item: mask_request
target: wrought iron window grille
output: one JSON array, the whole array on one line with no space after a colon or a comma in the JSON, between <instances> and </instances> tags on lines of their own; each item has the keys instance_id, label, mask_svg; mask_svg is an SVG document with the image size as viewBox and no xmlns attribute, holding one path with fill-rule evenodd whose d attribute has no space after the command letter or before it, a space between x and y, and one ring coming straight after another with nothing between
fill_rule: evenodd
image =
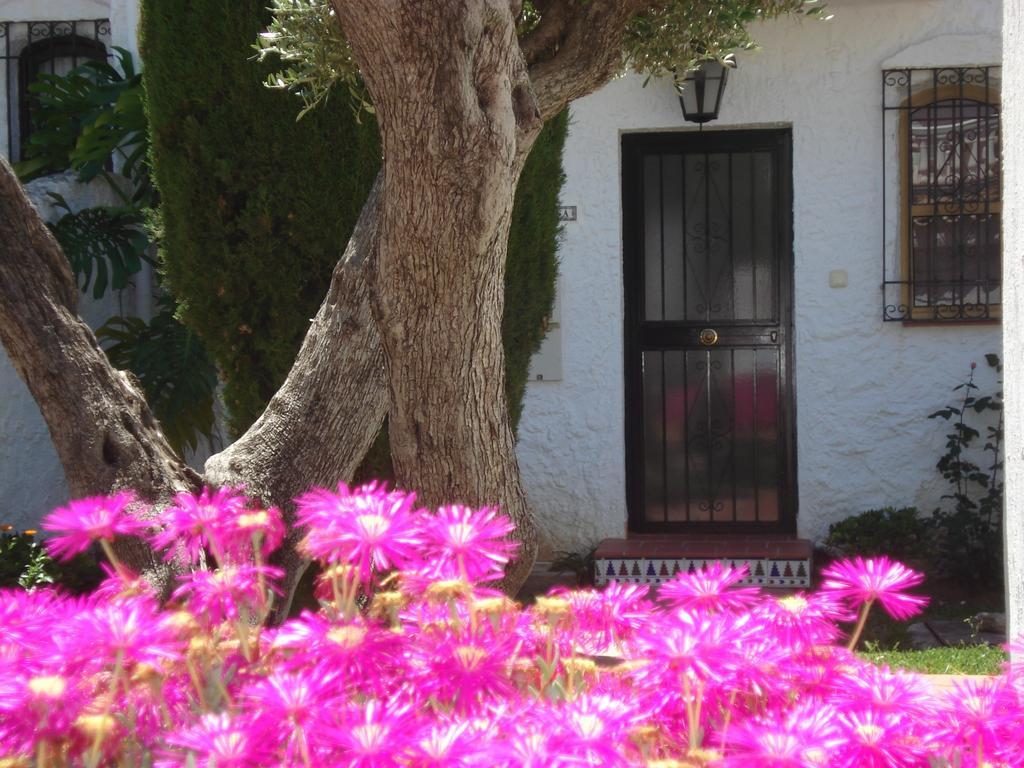
<instances>
[{"instance_id":1,"label":"wrought iron window grille","mask_svg":"<svg viewBox=\"0 0 1024 768\"><path fill-rule=\"evenodd\" d=\"M110 41L110 22L106 19L91 20L0 22L0 67L4 77L0 85L0 148L12 162L20 161L25 143L32 130L32 115L36 105L28 88L41 74L64 74L88 60L107 59Z\"/></svg>"},{"instance_id":2,"label":"wrought iron window grille","mask_svg":"<svg viewBox=\"0 0 1024 768\"><path fill-rule=\"evenodd\" d=\"M959 322L988 321L1000 318L1001 268L1000 66L889 69L882 72L883 142L883 320L906 322Z\"/></svg>"}]
</instances>

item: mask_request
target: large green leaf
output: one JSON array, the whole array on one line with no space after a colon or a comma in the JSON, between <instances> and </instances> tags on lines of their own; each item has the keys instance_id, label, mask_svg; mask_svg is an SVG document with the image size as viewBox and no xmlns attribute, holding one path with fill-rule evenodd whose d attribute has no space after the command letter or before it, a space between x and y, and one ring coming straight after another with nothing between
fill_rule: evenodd
<instances>
[{"instance_id":1,"label":"large green leaf","mask_svg":"<svg viewBox=\"0 0 1024 768\"><path fill-rule=\"evenodd\" d=\"M161 423L165 435L173 447L180 452L187 448L196 449L199 435L211 440L215 429L214 404L217 381L216 371L198 337L174 318L174 302L167 296L159 298L159 310L149 323L135 317L113 317L96 332L113 366L131 371L139 380L150 406Z\"/></svg>"},{"instance_id":2,"label":"large green leaf","mask_svg":"<svg viewBox=\"0 0 1024 768\"><path fill-rule=\"evenodd\" d=\"M130 53L117 47L117 67L103 61L88 61L64 75L43 74L28 88L36 105L32 115L32 131L23 149L23 160L15 165L15 170L23 180L71 168L84 183L100 176L108 176L112 157L118 157L120 172L131 180L135 200L148 203L151 193L149 180L147 127L143 103L144 93L140 75L136 73ZM121 187L111 180L119 192Z\"/></svg>"},{"instance_id":3,"label":"large green leaf","mask_svg":"<svg viewBox=\"0 0 1024 768\"><path fill-rule=\"evenodd\" d=\"M57 207L67 212L50 226L62 248L83 291L88 290L91 282L94 298L100 298L109 286L116 290L126 288L130 277L141 270L143 262L152 262L147 252L150 244L144 229L144 212L133 207L101 206L83 209L75 213L60 194L49 193Z\"/></svg>"}]
</instances>

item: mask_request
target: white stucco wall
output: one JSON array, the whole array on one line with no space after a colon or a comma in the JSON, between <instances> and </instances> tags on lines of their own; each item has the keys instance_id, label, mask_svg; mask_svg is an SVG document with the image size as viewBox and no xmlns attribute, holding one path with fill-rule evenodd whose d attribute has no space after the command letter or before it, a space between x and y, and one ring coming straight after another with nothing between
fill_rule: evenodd
<instances>
[{"instance_id":1,"label":"white stucco wall","mask_svg":"<svg viewBox=\"0 0 1024 768\"><path fill-rule=\"evenodd\" d=\"M831 521L875 506L912 504L931 510L944 490L934 465L944 445L944 425L925 416L948 402L975 359L983 388L995 384L982 355L1001 350L999 326L910 327L881 321L882 155L881 69L891 66L931 66L1000 63L1000 0L830 0L831 22L783 19L755 29L764 51L739 57L739 69L730 76L719 120L705 129L792 126L794 191L795 329L799 506L798 533L820 539ZM565 155L566 182L562 204L578 206L578 222L566 224L560 256L562 380L530 383L520 430L519 455L529 496L553 549L577 550L625 531L625 509L620 144L622 132L687 130L671 85L626 76L574 104ZM847 270L848 288L828 288L829 270Z\"/></svg>"},{"instance_id":2,"label":"white stucco wall","mask_svg":"<svg viewBox=\"0 0 1024 768\"><path fill-rule=\"evenodd\" d=\"M47 511L67 501L67 486L46 426L27 388L18 376L6 355L0 349L0 523L7 523L23 528L36 526ZM135 51L136 3L132 0L65 0L61 2L40 2L36 0L0 0L0 21L76 20L111 18L111 43ZM114 204L116 200L100 181L87 186L79 184L68 174L59 174L34 181L28 185L30 195L44 217L51 220L60 214L49 203L46 192L62 193L75 210L91 205ZM96 327L120 311L130 314L137 314L134 292L129 290L118 295L110 291L102 301L94 301L88 293L81 296L80 311L87 322ZM5 142L0 142L0 152L4 151Z\"/></svg>"}]
</instances>

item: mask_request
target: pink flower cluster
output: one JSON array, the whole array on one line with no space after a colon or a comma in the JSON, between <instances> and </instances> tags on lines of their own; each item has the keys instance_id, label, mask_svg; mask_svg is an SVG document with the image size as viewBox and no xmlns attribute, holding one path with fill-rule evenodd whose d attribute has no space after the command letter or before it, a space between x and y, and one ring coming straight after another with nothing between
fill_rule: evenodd
<instances>
[{"instance_id":1,"label":"pink flower cluster","mask_svg":"<svg viewBox=\"0 0 1024 768\"><path fill-rule=\"evenodd\" d=\"M47 518L52 552L69 555L99 541L114 558L110 578L95 595L79 600L47 590L0 593L0 766L68 766L418 768L560 768L565 767L878 768L946 766L1024 766L1024 674L1012 667L1001 677L962 684L953 695L938 694L922 677L872 666L837 644L843 621L862 623L872 603L903 619L919 610L924 600L907 592L921 576L884 558L839 563L828 569L822 591L776 596L737 586L745 572L721 566L678 576L651 595L646 586L613 584L603 590L555 590L525 608L488 586L514 554L510 523L491 509L419 509L411 495L374 485L311 492L296 500L304 553L321 562L320 607L273 627L265 626L282 575L266 562L285 534L280 515L230 490L179 496L171 508L138 519L138 502L127 495L79 501ZM116 559L111 543L119 535L141 536L196 566L164 605Z\"/></svg>"}]
</instances>

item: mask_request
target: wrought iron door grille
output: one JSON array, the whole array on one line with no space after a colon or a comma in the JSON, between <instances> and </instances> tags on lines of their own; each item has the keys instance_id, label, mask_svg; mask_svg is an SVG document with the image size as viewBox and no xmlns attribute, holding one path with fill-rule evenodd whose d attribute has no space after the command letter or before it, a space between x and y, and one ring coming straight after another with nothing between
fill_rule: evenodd
<instances>
[{"instance_id":1,"label":"wrought iron door grille","mask_svg":"<svg viewBox=\"0 0 1024 768\"><path fill-rule=\"evenodd\" d=\"M999 318L1001 298L1001 266L1000 67L996 66L892 69L883 71L883 320L904 322L983 321Z\"/></svg>"},{"instance_id":2,"label":"wrought iron door grille","mask_svg":"<svg viewBox=\"0 0 1024 768\"><path fill-rule=\"evenodd\" d=\"M107 58L110 38L110 22L106 19L84 20L11 22L0 20L0 67L3 77L0 87L0 148L12 162L21 159L23 146L31 131L34 103L27 88L41 74L63 74L88 60Z\"/></svg>"}]
</instances>

